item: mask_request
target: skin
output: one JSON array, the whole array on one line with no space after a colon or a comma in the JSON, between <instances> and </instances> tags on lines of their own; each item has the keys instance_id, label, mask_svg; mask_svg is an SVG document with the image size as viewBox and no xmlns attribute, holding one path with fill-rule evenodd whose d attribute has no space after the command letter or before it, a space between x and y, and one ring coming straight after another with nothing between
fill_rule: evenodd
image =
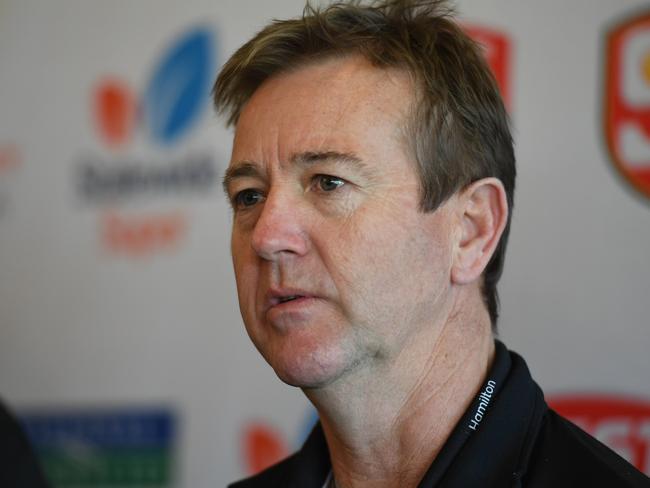
<instances>
[{"instance_id":1,"label":"skin","mask_svg":"<svg viewBox=\"0 0 650 488\"><path fill-rule=\"evenodd\" d=\"M283 381L301 387L320 413L338 487L416 486L485 378L494 350L489 317L480 295L480 277L506 224L507 206L502 184L494 178L482 179L454 195L433 213L419 211L419 184L413 160L402 131L414 90L411 78L401 71L377 69L358 56L323 60L271 78L256 91L242 112L236 128L231 162L224 183L234 209L232 252L241 313L253 343Z\"/></svg>"}]
</instances>

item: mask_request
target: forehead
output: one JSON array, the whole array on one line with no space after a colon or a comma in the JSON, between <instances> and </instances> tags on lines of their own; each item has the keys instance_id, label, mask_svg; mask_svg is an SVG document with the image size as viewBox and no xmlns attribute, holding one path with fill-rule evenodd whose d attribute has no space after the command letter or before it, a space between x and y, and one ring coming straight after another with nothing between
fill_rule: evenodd
<instances>
[{"instance_id":1,"label":"forehead","mask_svg":"<svg viewBox=\"0 0 650 488\"><path fill-rule=\"evenodd\" d=\"M414 90L410 77L402 70L377 68L360 56L350 56L343 58L331 58L308 64L292 71L274 76L261 85L242 110L235 132L232 161L287 162L291 155L304 152L335 151L343 153L361 154L364 158L373 156L373 152L385 152L391 149L403 151L405 138L405 122L410 110Z\"/></svg>"}]
</instances>

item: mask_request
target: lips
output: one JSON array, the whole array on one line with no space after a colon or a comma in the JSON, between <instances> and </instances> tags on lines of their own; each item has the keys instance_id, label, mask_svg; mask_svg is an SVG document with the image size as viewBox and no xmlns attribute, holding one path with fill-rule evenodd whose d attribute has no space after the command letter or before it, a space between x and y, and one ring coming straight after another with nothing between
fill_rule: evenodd
<instances>
[{"instance_id":1,"label":"lips","mask_svg":"<svg viewBox=\"0 0 650 488\"><path fill-rule=\"evenodd\" d=\"M312 298L316 298L315 294L299 289L280 288L276 289L271 289L267 294L266 304L268 309L291 302L300 301L301 299Z\"/></svg>"}]
</instances>

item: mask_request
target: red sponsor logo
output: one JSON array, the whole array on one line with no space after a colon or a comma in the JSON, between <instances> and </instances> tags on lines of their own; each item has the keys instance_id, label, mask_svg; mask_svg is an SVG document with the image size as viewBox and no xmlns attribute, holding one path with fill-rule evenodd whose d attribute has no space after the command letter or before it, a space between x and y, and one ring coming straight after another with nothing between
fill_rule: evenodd
<instances>
[{"instance_id":1,"label":"red sponsor logo","mask_svg":"<svg viewBox=\"0 0 650 488\"><path fill-rule=\"evenodd\" d=\"M279 429L273 428L270 421L257 421L247 423L242 431L240 440L242 448L243 463L247 475L253 475L280 461L286 457L291 450L297 449L303 444L314 427L318 419L316 409L309 407L306 412L301 425L298 430L298 435L293 442L289 442Z\"/></svg>"},{"instance_id":2,"label":"red sponsor logo","mask_svg":"<svg viewBox=\"0 0 650 488\"><path fill-rule=\"evenodd\" d=\"M281 460L287 456L288 450L281 434L266 424L259 422L248 424L243 434L242 441L243 457L245 464L246 473L250 475L255 474L267 468Z\"/></svg>"},{"instance_id":3,"label":"red sponsor logo","mask_svg":"<svg viewBox=\"0 0 650 488\"><path fill-rule=\"evenodd\" d=\"M561 415L567 418L605 444L638 468L646 473L650 473L650 401L634 398L605 395L585 394L579 395L557 395L547 400L549 405Z\"/></svg>"},{"instance_id":4,"label":"red sponsor logo","mask_svg":"<svg viewBox=\"0 0 650 488\"><path fill-rule=\"evenodd\" d=\"M6 144L0 144L0 173L7 171L16 167L20 165L21 161L21 157L20 152L17 145L12 143L8 143Z\"/></svg>"},{"instance_id":5,"label":"red sponsor logo","mask_svg":"<svg viewBox=\"0 0 650 488\"><path fill-rule=\"evenodd\" d=\"M646 197L650 197L650 12L627 19L618 24L607 33L606 46L604 110L604 129L607 146L611 159L620 174L638 191Z\"/></svg>"},{"instance_id":6,"label":"red sponsor logo","mask_svg":"<svg viewBox=\"0 0 650 488\"><path fill-rule=\"evenodd\" d=\"M140 215L136 216L120 214L114 211L106 212L101 221L102 231L102 240L106 250L114 254L132 257L141 257L164 251L175 251L186 233L188 225L185 215L179 212Z\"/></svg>"},{"instance_id":7,"label":"red sponsor logo","mask_svg":"<svg viewBox=\"0 0 650 488\"><path fill-rule=\"evenodd\" d=\"M484 55L492 71L498 85L506 107L510 110L511 106L511 81L512 43L506 34L490 28L474 25L465 25L464 28L467 33L484 48Z\"/></svg>"},{"instance_id":8,"label":"red sponsor logo","mask_svg":"<svg viewBox=\"0 0 650 488\"><path fill-rule=\"evenodd\" d=\"M124 82L116 79L104 79L95 89L93 111L98 132L108 146L119 146L129 141L137 121L137 114L135 97Z\"/></svg>"}]
</instances>

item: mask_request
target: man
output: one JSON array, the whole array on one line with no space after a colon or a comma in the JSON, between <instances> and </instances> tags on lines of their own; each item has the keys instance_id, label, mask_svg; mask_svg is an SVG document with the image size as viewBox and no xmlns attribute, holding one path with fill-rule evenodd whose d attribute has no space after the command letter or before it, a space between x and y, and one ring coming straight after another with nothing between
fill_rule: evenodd
<instances>
[{"instance_id":1,"label":"man","mask_svg":"<svg viewBox=\"0 0 650 488\"><path fill-rule=\"evenodd\" d=\"M646 478L612 452L549 410L522 359L494 340L498 304L496 287L503 265L515 179L514 155L507 117L493 79L477 47L452 20L444 1L387 1L366 6L353 2L318 10L308 7L301 19L273 22L235 53L222 70L215 85L215 105L235 127L232 158L223 183L234 210L232 252L241 312L252 342L283 381L301 388L319 412L320 421L298 454L235 487L331 487L649 486Z\"/></svg>"}]
</instances>

